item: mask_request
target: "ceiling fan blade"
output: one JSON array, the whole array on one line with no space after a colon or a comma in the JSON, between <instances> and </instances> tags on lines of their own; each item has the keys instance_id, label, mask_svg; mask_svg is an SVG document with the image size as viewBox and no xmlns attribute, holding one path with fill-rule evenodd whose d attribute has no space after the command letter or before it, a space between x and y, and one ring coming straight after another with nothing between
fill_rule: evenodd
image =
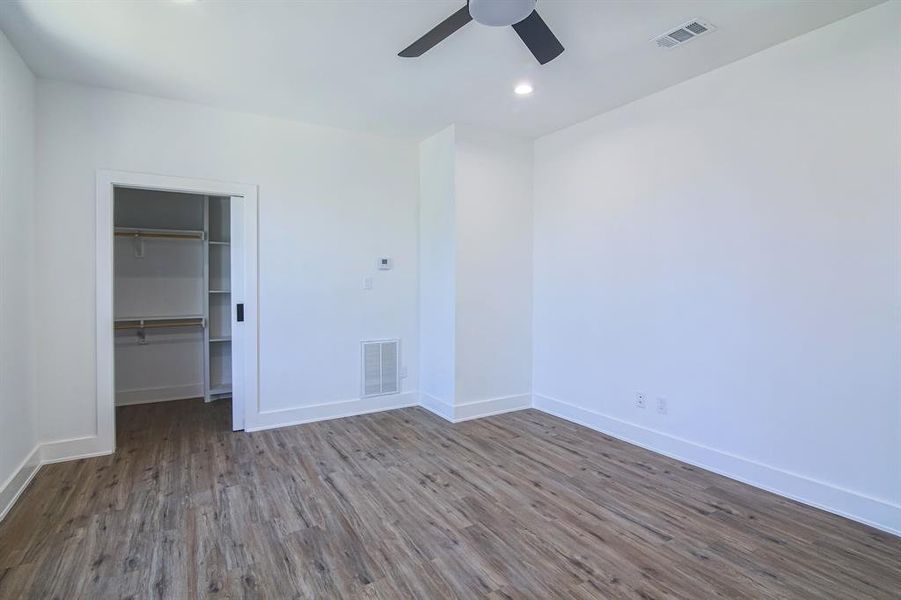
<instances>
[{"instance_id":1,"label":"ceiling fan blade","mask_svg":"<svg viewBox=\"0 0 901 600\"><path fill-rule=\"evenodd\" d=\"M466 5L444 20L415 42L400 52L397 56L404 57L418 57L445 39L468 23L472 20L468 5Z\"/></svg>"},{"instance_id":2,"label":"ceiling fan blade","mask_svg":"<svg viewBox=\"0 0 901 600\"><path fill-rule=\"evenodd\" d=\"M535 10L530 15L521 21L512 25L516 32L538 61L542 65L552 60L561 54L564 50L563 46Z\"/></svg>"}]
</instances>

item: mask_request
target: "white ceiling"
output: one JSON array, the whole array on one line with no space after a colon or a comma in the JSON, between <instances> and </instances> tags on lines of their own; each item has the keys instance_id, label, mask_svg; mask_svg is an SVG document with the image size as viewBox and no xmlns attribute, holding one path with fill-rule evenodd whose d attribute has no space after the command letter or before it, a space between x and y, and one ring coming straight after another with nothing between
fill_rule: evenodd
<instances>
[{"instance_id":1,"label":"white ceiling","mask_svg":"<svg viewBox=\"0 0 901 600\"><path fill-rule=\"evenodd\" d=\"M493 28L471 23L419 59L400 59L395 54L464 4L464 0L199 1L186 3L169 0L65 2L27 0L0 4L0 26L37 75L345 128L370 130L395 135L425 136L455 121L529 137L542 135L649 94L879 3L875 0L755 0L697 1L539 0L538 11L567 49L562 56L540 67L511 28ZM718 27L717 31L670 50L657 49L650 39L693 18L704 18ZM536 92L529 98L513 97L512 88L520 80L532 80Z\"/></svg>"}]
</instances>

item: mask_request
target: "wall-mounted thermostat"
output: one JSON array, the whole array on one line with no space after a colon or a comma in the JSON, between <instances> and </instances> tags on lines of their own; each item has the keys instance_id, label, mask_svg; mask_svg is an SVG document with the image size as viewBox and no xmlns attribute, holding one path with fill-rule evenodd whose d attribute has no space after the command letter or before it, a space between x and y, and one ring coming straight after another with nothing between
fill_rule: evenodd
<instances>
[{"instance_id":1,"label":"wall-mounted thermostat","mask_svg":"<svg viewBox=\"0 0 901 600\"><path fill-rule=\"evenodd\" d=\"M383 257L378 259L378 268L381 270L388 270L392 269L393 265L393 260L389 257Z\"/></svg>"}]
</instances>

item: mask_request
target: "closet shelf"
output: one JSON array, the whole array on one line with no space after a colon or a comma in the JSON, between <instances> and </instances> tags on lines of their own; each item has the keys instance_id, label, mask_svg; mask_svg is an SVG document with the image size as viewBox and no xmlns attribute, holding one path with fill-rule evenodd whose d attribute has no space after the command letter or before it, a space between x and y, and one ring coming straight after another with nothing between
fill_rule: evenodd
<instances>
[{"instance_id":1,"label":"closet shelf","mask_svg":"<svg viewBox=\"0 0 901 600\"><path fill-rule=\"evenodd\" d=\"M178 239L192 239L201 240L205 239L205 232L201 230L164 229L154 228L145 228L115 227L114 232L116 237L151 238Z\"/></svg>"},{"instance_id":2,"label":"closet shelf","mask_svg":"<svg viewBox=\"0 0 901 600\"><path fill-rule=\"evenodd\" d=\"M228 337L218 337L214 338L210 338L209 341L211 343L217 343L230 342L232 338Z\"/></svg>"},{"instance_id":3,"label":"closet shelf","mask_svg":"<svg viewBox=\"0 0 901 600\"><path fill-rule=\"evenodd\" d=\"M114 319L114 326L115 330L136 329L160 328L183 327L205 327L206 323L205 317L201 315L182 315L184 316L144 317L123 317Z\"/></svg>"},{"instance_id":4,"label":"closet shelf","mask_svg":"<svg viewBox=\"0 0 901 600\"><path fill-rule=\"evenodd\" d=\"M219 246L229 246L230 242L226 241L222 241L210 240L209 243L210 245Z\"/></svg>"}]
</instances>

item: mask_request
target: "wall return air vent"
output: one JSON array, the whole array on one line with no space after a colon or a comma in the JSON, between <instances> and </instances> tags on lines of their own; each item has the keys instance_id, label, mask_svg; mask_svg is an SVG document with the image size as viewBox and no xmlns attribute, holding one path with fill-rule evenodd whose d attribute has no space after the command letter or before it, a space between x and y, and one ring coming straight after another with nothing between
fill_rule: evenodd
<instances>
[{"instance_id":1,"label":"wall return air vent","mask_svg":"<svg viewBox=\"0 0 901 600\"><path fill-rule=\"evenodd\" d=\"M707 21L700 19L694 19L655 38L654 42L658 47L668 49L689 41L699 36L715 30L716 28Z\"/></svg>"},{"instance_id":2,"label":"wall return air vent","mask_svg":"<svg viewBox=\"0 0 901 600\"><path fill-rule=\"evenodd\" d=\"M400 340L386 340L366 341L362 342L362 397L367 397L399 393L399 352Z\"/></svg>"}]
</instances>

